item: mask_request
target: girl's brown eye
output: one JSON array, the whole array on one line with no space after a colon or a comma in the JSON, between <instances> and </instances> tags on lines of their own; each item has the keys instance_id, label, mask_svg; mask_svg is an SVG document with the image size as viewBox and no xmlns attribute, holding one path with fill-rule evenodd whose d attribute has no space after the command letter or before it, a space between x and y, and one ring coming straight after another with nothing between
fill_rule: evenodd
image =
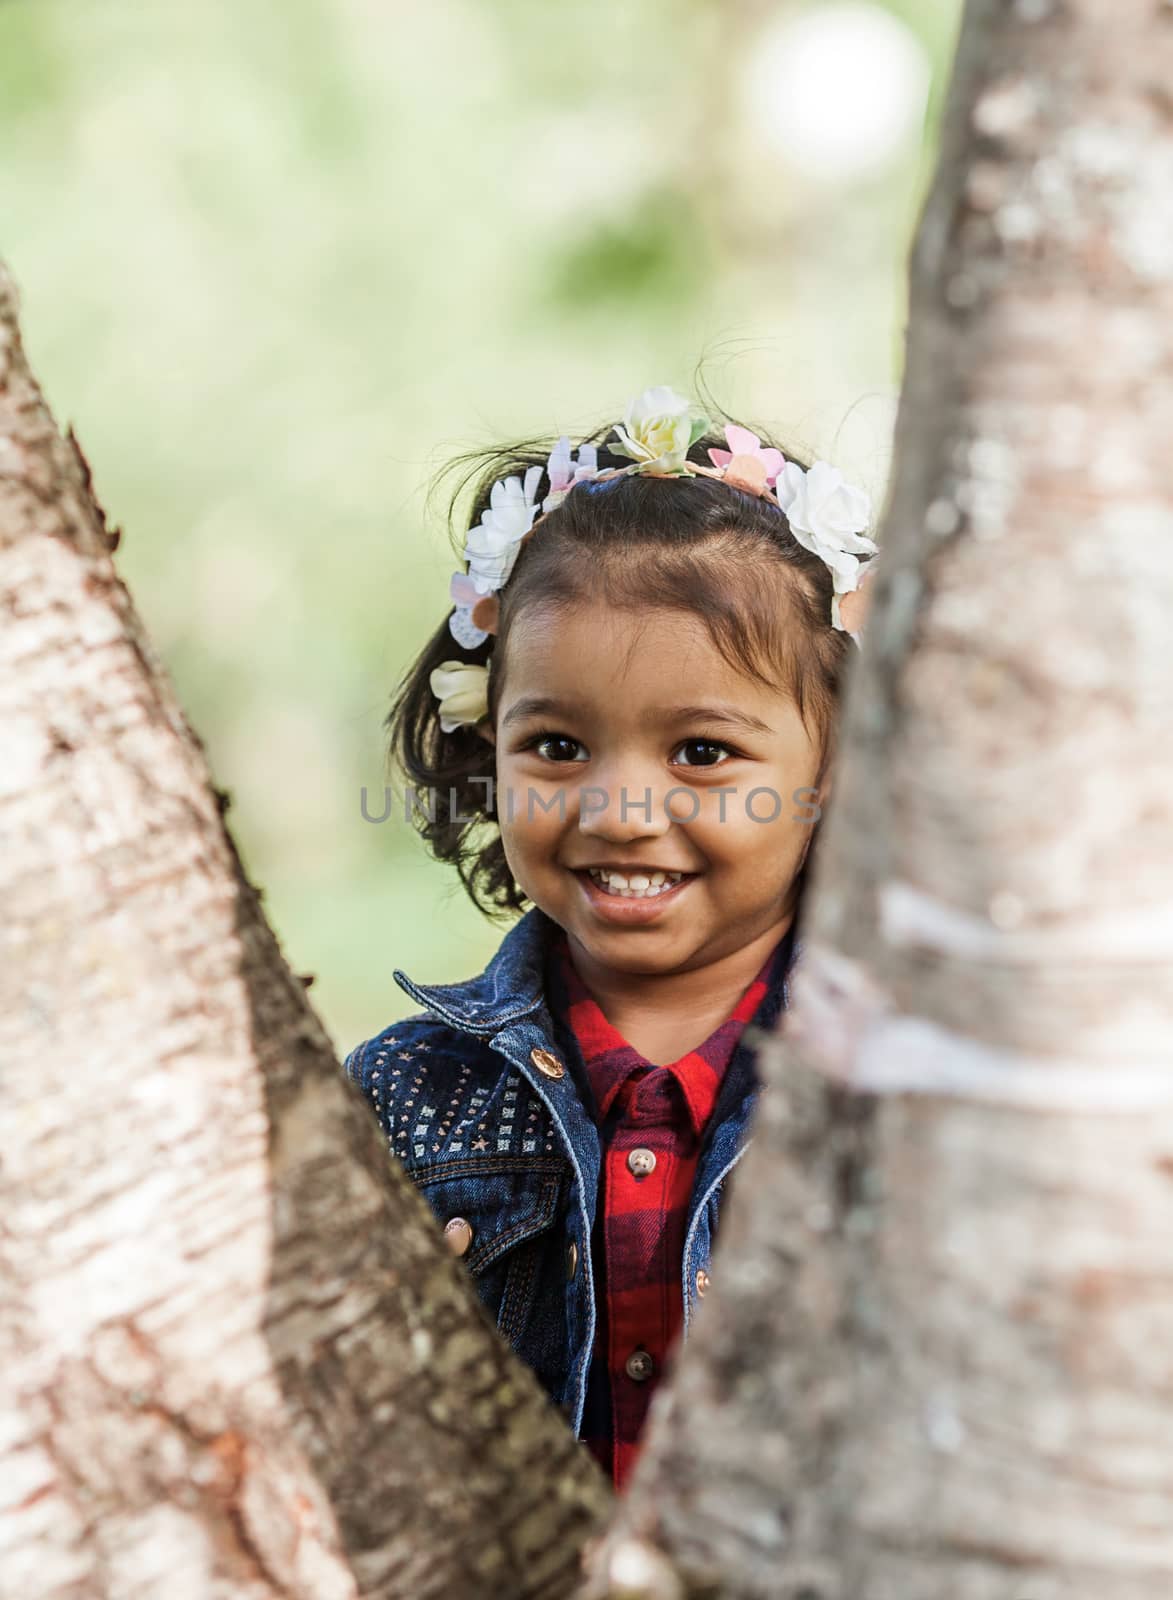
<instances>
[{"instance_id":1,"label":"girl's brown eye","mask_svg":"<svg viewBox=\"0 0 1173 1600\"><path fill-rule=\"evenodd\" d=\"M695 766L710 766L719 764L721 754L731 754L729 747L715 741L700 739L692 739L685 742L678 748L682 751L700 752L699 758L686 760L681 764Z\"/></svg>"},{"instance_id":2,"label":"girl's brown eye","mask_svg":"<svg viewBox=\"0 0 1173 1600\"><path fill-rule=\"evenodd\" d=\"M567 754L567 746L572 750L582 748L577 740L561 734L542 734L531 742L531 747L551 761L574 761L580 759L572 753Z\"/></svg>"}]
</instances>

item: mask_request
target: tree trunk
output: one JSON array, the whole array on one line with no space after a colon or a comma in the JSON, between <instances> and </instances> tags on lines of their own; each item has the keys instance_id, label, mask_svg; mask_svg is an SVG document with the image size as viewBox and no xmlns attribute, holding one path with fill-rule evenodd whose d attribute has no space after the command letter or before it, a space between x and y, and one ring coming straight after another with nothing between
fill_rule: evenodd
<instances>
[{"instance_id":1,"label":"tree trunk","mask_svg":"<svg viewBox=\"0 0 1173 1600\"><path fill-rule=\"evenodd\" d=\"M1148 1600L1173 1588L1173 660L1173 10L1155 0L970 0L961 32L938 174L915 246L908 358L873 619L852 686L840 783L822 852L807 958L781 1038L764 1051L767 1092L717 1253L712 1290L674 1381L654 1405L649 1442L619 1520L595 1559L591 1592L689 1593L788 1600Z\"/></svg>"},{"instance_id":2,"label":"tree trunk","mask_svg":"<svg viewBox=\"0 0 1173 1600\"><path fill-rule=\"evenodd\" d=\"M282 957L224 827L204 759L110 560L111 545L79 451L59 436L23 361L10 282L0 270L0 903L4 908L0 1009L0 1594L39 1600L239 1600L564 1595L575 1577L580 1544L607 1512L608 1488L554 1409L487 1322L424 1203L389 1158L373 1117L343 1076L322 1027Z\"/></svg>"}]
</instances>

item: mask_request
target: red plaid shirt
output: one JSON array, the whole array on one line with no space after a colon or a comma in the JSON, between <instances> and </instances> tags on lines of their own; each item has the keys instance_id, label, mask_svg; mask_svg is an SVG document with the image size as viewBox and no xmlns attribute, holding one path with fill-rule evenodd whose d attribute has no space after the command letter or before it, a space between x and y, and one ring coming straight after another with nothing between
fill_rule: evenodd
<instances>
[{"instance_id":1,"label":"red plaid shirt","mask_svg":"<svg viewBox=\"0 0 1173 1600\"><path fill-rule=\"evenodd\" d=\"M588 1379L583 1427L584 1440L619 1489L633 1468L649 1404L683 1318L682 1265L687 1216L704 1130L713 1110L721 1080L744 1029L767 994L773 962L786 938L779 942L731 1014L704 1042L669 1066L651 1065L611 1025L573 968L565 935L556 943L550 976L552 1010L566 1023L577 1044L596 1105L602 1154L599 1201L591 1244L598 1303L597 1333Z\"/></svg>"}]
</instances>

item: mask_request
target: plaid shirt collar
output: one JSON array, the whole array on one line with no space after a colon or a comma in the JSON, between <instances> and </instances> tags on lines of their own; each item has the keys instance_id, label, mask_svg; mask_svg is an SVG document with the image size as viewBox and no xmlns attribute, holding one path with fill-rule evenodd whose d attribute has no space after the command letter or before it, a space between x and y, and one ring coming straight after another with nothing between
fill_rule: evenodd
<instances>
[{"instance_id":1,"label":"plaid shirt collar","mask_svg":"<svg viewBox=\"0 0 1173 1600\"><path fill-rule=\"evenodd\" d=\"M605 1119L630 1076L652 1065L610 1024L571 963L567 937L563 932L553 946L561 986L564 1015L577 1041L601 1117ZM743 1031L768 994L776 964L791 943L789 930L772 950L729 1017L722 1021L706 1040L675 1062L664 1064L681 1091L694 1134L699 1138L712 1114L724 1074Z\"/></svg>"}]
</instances>

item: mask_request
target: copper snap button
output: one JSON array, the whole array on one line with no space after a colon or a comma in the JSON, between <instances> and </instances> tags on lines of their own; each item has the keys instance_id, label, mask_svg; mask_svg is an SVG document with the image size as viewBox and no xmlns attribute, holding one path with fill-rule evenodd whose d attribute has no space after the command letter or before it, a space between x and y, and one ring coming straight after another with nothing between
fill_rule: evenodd
<instances>
[{"instance_id":1,"label":"copper snap button","mask_svg":"<svg viewBox=\"0 0 1173 1600\"><path fill-rule=\"evenodd\" d=\"M641 1383L651 1377L654 1367L653 1357L646 1350L636 1350L627 1359L625 1363L625 1370L627 1374L633 1381Z\"/></svg>"},{"instance_id":2,"label":"copper snap button","mask_svg":"<svg viewBox=\"0 0 1173 1600\"><path fill-rule=\"evenodd\" d=\"M627 1158L627 1164L631 1172L638 1177L649 1175L655 1168L657 1159L655 1153L649 1149L641 1147L631 1151Z\"/></svg>"},{"instance_id":3,"label":"copper snap button","mask_svg":"<svg viewBox=\"0 0 1173 1600\"><path fill-rule=\"evenodd\" d=\"M472 1242L473 1232L471 1225L465 1218L457 1216L449 1220L444 1229L444 1235L450 1249L457 1257L466 1254Z\"/></svg>"},{"instance_id":4,"label":"copper snap button","mask_svg":"<svg viewBox=\"0 0 1173 1600\"><path fill-rule=\"evenodd\" d=\"M575 1240L570 1240L567 1251L566 1268L567 1280L572 1281L576 1274L578 1262L578 1248Z\"/></svg>"},{"instance_id":5,"label":"copper snap button","mask_svg":"<svg viewBox=\"0 0 1173 1600\"><path fill-rule=\"evenodd\" d=\"M710 1284L710 1275L703 1267L696 1272L696 1288L698 1297L703 1298Z\"/></svg>"},{"instance_id":6,"label":"copper snap button","mask_svg":"<svg viewBox=\"0 0 1173 1600\"><path fill-rule=\"evenodd\" d=\"M565 1067L554 1054L542 1048L536 1048L531 1051L531 1062L545 1077L552 1079L561 1079L565 1074Z\"/></svg>"}]
</instances>

